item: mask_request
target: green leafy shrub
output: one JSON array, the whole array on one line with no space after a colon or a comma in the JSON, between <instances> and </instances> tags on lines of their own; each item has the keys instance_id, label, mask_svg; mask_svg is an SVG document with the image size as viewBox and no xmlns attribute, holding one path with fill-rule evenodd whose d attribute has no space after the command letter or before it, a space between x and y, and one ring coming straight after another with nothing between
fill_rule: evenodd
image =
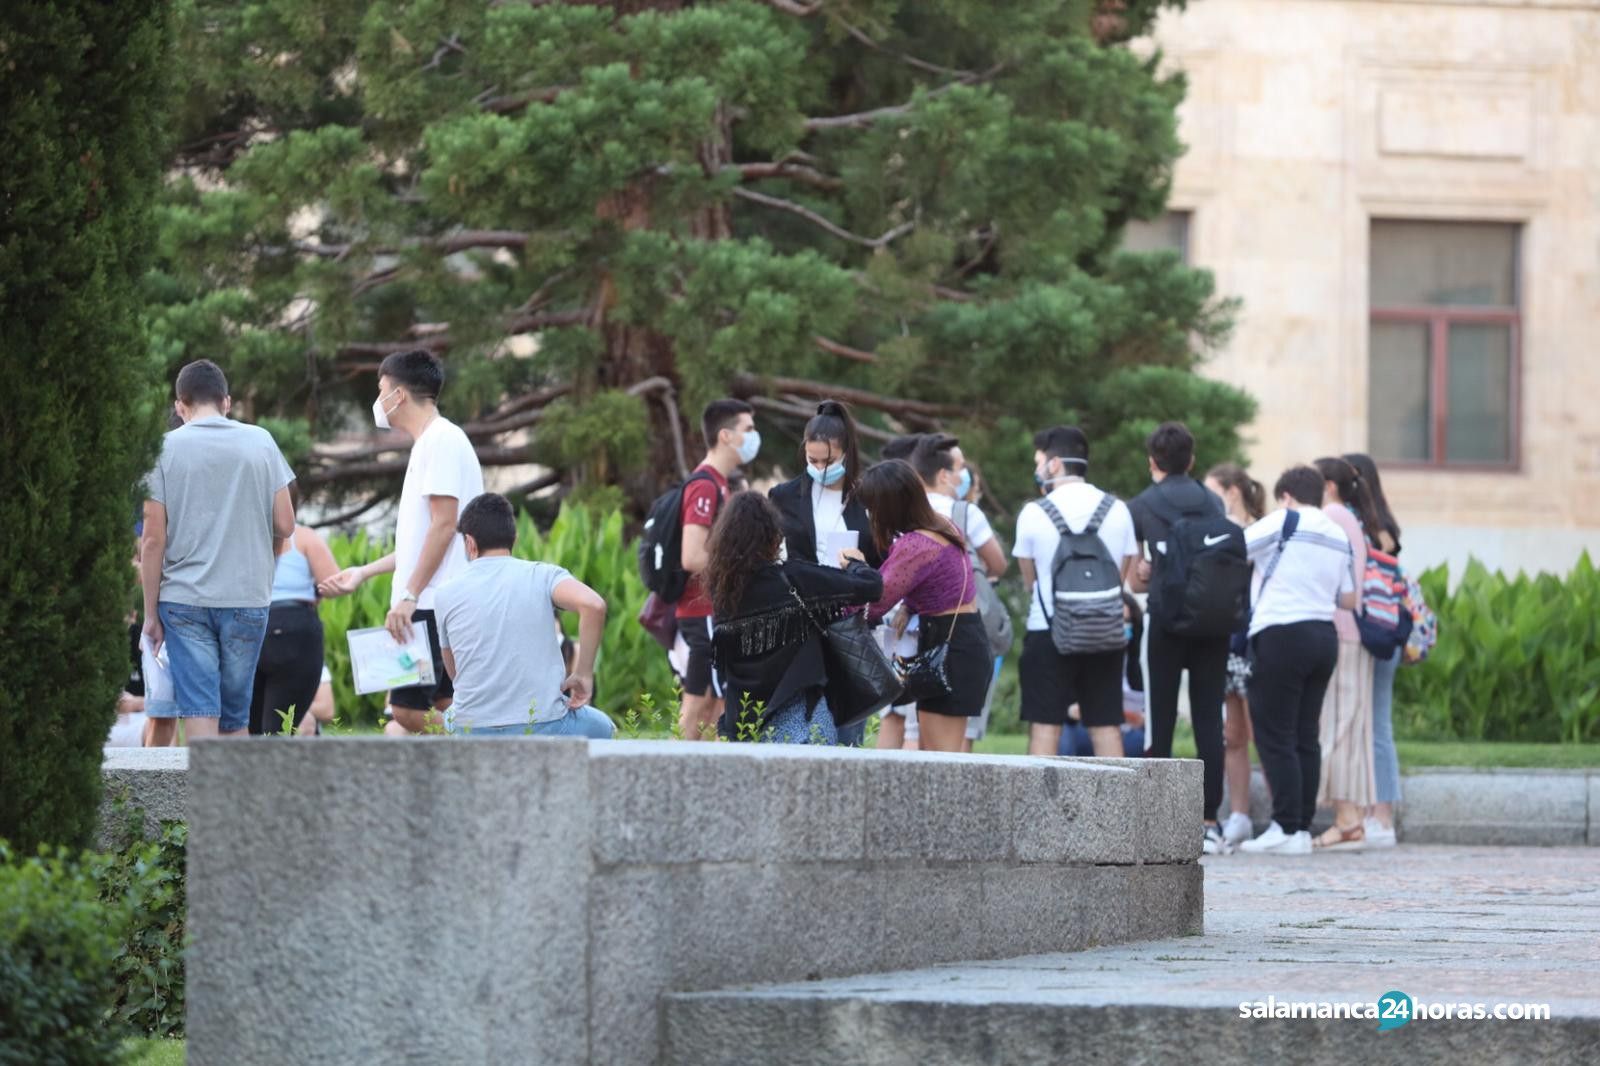
<instances>
[{"instance_id":1,"label":"green leafy shrub","mask_svg":"<svg viewBox=\"0 0 1600 1066\"><path fill-rule=\"evenodd\" d=\"M1418 579L1439 620L1439 640L1426 663L1400 669L1395 690L1395 727L1397 735L1409 739L1600 742L1600 576L1586 552L1565 579L1547 574L1511 577L1490 571L1473 559L1452 592L1446 567L1429 570Z\"/></svg>"},{"instance_id":2,"label":"green leafy shrub","mask_svg":"<svg viewBox=\"0 0 1600 1066\"><path fill-rule=\"evenodd\" d=\"M541 532L527 513L519 515L516 557L560 565L604 597L609 611L596 670L596 705L618 719L646 693L656 704L664 706L674 695L674 678L663 651L636 621L647 595L636 569L637 542L624 537L621 512L567 503L547 532ZM323 602L320 609L325 634L325 651L341 720L376 724L382 714L383 694L357 696L353 690L347 636L350 630L382 625L388 609L390 577L385 575L366 582L353 596ZM370 540L363 534L353 538L335 537L329 542L340 567L356 566L375 559L391 549L388 544ZM577 637L577 617L563 616L569 636Z\"/></svg>"},{"instance_id":3,"label":"green leafy shrub","mask_svg":"<svg viewBox=\"0 0 1600 1066\"><path fill-rule=\"evenodd\" d=\"M85 1066L118 1063L124 1030L105 1024L114 996L113 960L128 920L128 907L101 900L93 863L80 862L65 851L18 861L7 845L0 841L0 1064Z\"/></svg>"},{"instance_id":4,"label":"green leafy shrub","mask_svg":"<svg viewBox=\"0 0 1600 1066\"><path fill-rule=\"evenodd\" d=\"M187 825L179 821L163 822L157 838L106 855L93 865L101 901L128 909L126 934L112 964L116 984L112 1015L136 1035L160 1038L183 1036L185 997L183 953L186 927L186 897L185 888Z\"/></svg>"}]
</instances>

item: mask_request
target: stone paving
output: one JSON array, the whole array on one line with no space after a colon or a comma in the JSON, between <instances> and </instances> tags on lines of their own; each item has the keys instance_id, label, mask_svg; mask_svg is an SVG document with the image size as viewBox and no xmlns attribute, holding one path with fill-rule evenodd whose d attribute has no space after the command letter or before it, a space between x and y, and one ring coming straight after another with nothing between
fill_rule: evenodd
<instances>
[{"instance_id":1,"label":"stone paving","mask_svg":"<svg viewBox=\"0 0 1600 1066\"><path fill-rule=\"evenodd\" d=\"M910 1000L929 993L944 1002L1170 1005L1209 1007L1276 998L1374 1000L1388 990L1401 990L1422 1001L1549 1002L1555 1015L1600 1018L1600 851L1588 848L1468 848L1403 845L1395 849L1282 858L1237 855L1205 858L1205 934L1082 952L955 965L808 984L810 994Z\"/></svg>"},{"instance_id":2,"label":"stone paving","mask_svg":"<svg viewBox=\"0 0 1600 1066\"><path fill-rule=\"evenodd\" d=\"M856 1066L1058 1066L1075 1063L1164 1066L1169 1063L1398 1066L1593 1066L1600 1061L1600 850L1592 848L1508 848L1411 845L1385 851L1319 854L1298 858L1231 856L1205 859L1205 933L1132 945L830 980L668 996L665 1011L668 1066L831 1066L844 1061ZM1239 1005L1258 1002L1371 1004L1393 989L1421 1004L1549 1004L1551 1021L1413 1021L1389 1033L1363 1017L1244 1020Z\"/></svg>"}]
</instances>

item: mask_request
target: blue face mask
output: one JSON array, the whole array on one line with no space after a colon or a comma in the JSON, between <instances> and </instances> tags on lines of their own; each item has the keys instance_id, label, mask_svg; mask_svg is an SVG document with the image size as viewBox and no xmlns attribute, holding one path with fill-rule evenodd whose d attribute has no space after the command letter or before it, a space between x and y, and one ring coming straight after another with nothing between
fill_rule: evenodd
<instances>
[{"instance_id":1,"label":"blue face mask","mask_svg":"<svg viewBox=\"0 0 1600 1066\"><path fill-rule=\"evenodd\" d=\"M970 469L964 467L961 472L956 489L956 499L965 499L969 494L972 488L973 480Z\"/></svg>"},{"instance_id":2,"label":"blue face mask","mask_svg":"<svg viewBox=\"0 0 1600 1066\"><path fill-rule=\"evenodd\" d=\"M1124 629L1124 640L1125 644L1131 644L1133 640L1133 627L1131 622L1125 622Z\"/></svg>"},{"instance_id":3,"label":"blue face mask","mask_svg":"<svg viewBox=\"0 0 1600 1066\"><path fill-rule=\"evenodd\" d=\"M830 487L841 481L846 471L845 466L841 460L830 465L825 470L821 470L808 463L806 467L807 473L813 481Z\"/></svg>"}]
</instances>

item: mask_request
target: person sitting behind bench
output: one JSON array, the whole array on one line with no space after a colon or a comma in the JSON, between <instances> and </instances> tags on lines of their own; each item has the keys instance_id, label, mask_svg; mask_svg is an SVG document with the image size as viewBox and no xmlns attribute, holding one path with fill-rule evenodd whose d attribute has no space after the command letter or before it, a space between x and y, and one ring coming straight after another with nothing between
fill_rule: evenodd
<instances>
[{"instance_id":1,"label":"person sitting behind bench","mask_svg":"<svg viewBox=\"0 0 1600 1066\"><path fill-rule=\"evenodd\" d=\"M510 502L499 494L485 493L469 502L458 522L470 564L465 572L438 589L435 600L443 662L455 685L449 730L475 736L537 735L610 739L615 731L607 714L589 705L594 689L594 666L608 609L603 598L560 566L511 558L517 525ZM579 649L570 674L563 660L556 609L575 611L579 617Z\"/></svg>"}]
</instances>

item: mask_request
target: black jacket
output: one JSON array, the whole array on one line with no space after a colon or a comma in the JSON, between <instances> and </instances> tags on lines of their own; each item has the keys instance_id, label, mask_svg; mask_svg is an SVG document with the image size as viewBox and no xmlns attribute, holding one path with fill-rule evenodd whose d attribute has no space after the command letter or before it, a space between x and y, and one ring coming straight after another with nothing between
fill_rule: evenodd
<instances>
[{"instance_id":1,"label":"black jacket","mask_svg":"<svg viewBox=\"0 0 1600 1066\"><path fill-rule=\"evenodd\" d=\"M819 490L808 474L802 475L773 487L768 496L781 511L788 556L792 560L815 561L818 546L812 511L812 494ZM870 521L867 511L856 499L845 500L843 515L846 528L857 532L860 548L870 566L877 569L883 562L873 543Z\"/></svg>"},{"instance_id":2,"label":"black jacket","mask_svg":"<svg viewBox=\"0 0 1600 1066\"><path fill-rule=\"evenodd\" d=\"M803 692L811 706L828 682L819 629L845 614L849 608L875 602L882 594L882 579L878 571L856 560L843 571L792 558L784 563L766 565L751 576L737 613L730 619L717 619L714 630L715 659L726 680L727 704L725 727L738 721L739 707L762 703L769 711L784 706ZM798 601L790 589L791 585L799 594Z\"/></svg>"}]
</instances>

